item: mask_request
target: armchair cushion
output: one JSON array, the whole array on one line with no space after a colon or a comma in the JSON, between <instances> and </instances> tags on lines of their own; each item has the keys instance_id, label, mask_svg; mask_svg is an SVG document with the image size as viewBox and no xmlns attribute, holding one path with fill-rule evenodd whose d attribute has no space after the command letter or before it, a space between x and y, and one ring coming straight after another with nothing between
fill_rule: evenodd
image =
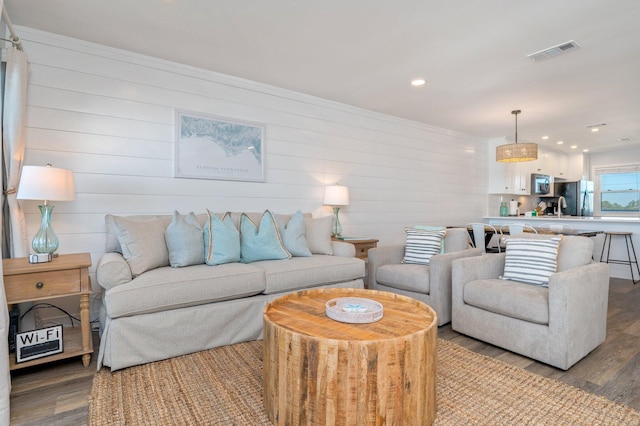
<instances>
[{"instance_id":1,"label":"armchair cushion","mask_svg":"<svg viewBox=\"0 0 640 426\"><path fill-rule=\"evenodd\" d=\"M403 290L426 294L430 294L430 267L426 265L416 264L388 264L380 267L375 271L377 283L387 286Z\"/></svg>"},{"instance_id":2,"label":"armchair cushion","mask_svg":"<svg viewBox=\"0 0 640 426\"><path fill-rule=\"evenodd\" d=\"M498 314L540 324L548 324L549 316L548 288L545 287L498 279L486 279L469 282L464 286L463 299L465 304Z\"/></svg>"},{"instance_id":3,"label":"armchair cushion","mask_svg":"<svg viewBox=\"0 0 640 426\"><path fill-rule=\"evenodd\" d=\"M558 246L560 242L561 236L542 239L516 238L510 238L506 240L506 255L503 279L538 285L548 285L549 280L549 276L557 271Z\"/></svg>"}]
</instances>

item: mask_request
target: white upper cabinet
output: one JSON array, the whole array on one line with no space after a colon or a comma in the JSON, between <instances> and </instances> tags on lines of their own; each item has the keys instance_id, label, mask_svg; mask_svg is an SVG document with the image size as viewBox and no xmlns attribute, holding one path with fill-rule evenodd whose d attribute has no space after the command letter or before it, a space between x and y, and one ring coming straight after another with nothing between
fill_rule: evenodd
<instances>
[{"instance_id":1,"label":"white upper cabinet","mask_svg":"<svg viewBox=\"0 0 640 426\"><path fill-rule=\"evenodd\" d=\"M530 182L532 173L545 174L555 178L569 181L583 179L583 155L568 155L540 147L538 149L538 159L530 162L514 163L500 163L495 161L495 147L508 142L505 138L489 140L488 190L489 194L501 194L530 195Z\"/></svg>"}]
</instances>

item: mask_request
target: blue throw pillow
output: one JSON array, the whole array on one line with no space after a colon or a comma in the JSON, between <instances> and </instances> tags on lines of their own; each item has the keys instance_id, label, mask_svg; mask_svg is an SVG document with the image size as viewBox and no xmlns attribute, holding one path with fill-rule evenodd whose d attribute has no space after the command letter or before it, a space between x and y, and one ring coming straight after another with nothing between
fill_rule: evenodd
<instances>
[{"instance_id":1,"label":"blue throw pillow","mask_svg":"<svg viewBox=\"0 0 640 426\"><path fill-rule=\"evenodd\" d=\"M285 220L281 217L276 217L277 221L278 229L282 238L285 248L290 252L292 256L301 257L306 257L313 256L309 248L306 237L304 216L301 211L298 211L290 217L288 222L285 223Z\"/></svg>"},{"instance_id":2,"label":"blue throw pillow","mask_svg":"<svg viewBox=\"0 0 640 426\"><path fill-rule=\"evenodd\" d=\"M169 254L170 267L182 267L204 263L203 231L195 214L191 212L187 215L180 215L178 211L174 211L172 222L168 226L165 232L165 239Z\"/></svg>"},{"instance_id":3,"label":"blue throw pillow","mask_svg":"<svg viewBox=\"0 0 640 426\"><path fill-rule=\"evenodd\" d=\"M291 258L291 254L287 250L283 243L274 218L270 211L266 210L261 219L259 226L252 222L250 218L244 213L241 214L240 223L241 245L241 262L246 263L263 260L287 259Z\"/></svg>"},{"instance_id":4,"label":"blue throw pillow","mask_svg":"<svg viewBox=\"0 0 640 426\"><path fill-rule=\"evenodd\" d=\"M226 212L221 221L217 216L207 209L207 220L205 224L204 233L205 263L210 266L228 263L240 262L240 235L238 230L232 220L230 213Z\"/></svg>"}]
</instances>

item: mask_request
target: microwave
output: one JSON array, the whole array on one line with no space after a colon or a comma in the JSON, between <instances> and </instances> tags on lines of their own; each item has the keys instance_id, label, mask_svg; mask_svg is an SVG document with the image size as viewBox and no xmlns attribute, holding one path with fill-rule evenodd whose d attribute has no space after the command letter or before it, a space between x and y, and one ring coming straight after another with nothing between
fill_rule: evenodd
<instances>
[{"instance_id":1,"label":"microwave","mask_svg":"<svg viewBox=\"0 0 640 426\"><path fill-rule=\"evenodd\" d=\"M553 196L554 188L553 180L553 176L541 174L531 174L531 195L549 196Z\"/></svg>"}]
</instances>

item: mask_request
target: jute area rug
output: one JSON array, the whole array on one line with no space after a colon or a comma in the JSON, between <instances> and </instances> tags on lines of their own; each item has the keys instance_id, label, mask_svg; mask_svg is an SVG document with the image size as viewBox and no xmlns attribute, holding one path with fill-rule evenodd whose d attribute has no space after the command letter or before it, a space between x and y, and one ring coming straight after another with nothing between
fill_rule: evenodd
<instances>
[{"instance_id":1,"label":"jute area rug","mask_svg":"<svg viewBox=\"0 0 640 426\"><path fill-rule=\"evenodd\" d=\"M89 402L88 425L271 425L264 410L262 395L262 341L253 341L219 348L117 371L113 373L104 368L95 375ZM545 378L497 360L477 354L449 341L438 339L437 389L437 425L640 425L640 413L631 409L557 381Z\"/></svg>"}]
</instances>

